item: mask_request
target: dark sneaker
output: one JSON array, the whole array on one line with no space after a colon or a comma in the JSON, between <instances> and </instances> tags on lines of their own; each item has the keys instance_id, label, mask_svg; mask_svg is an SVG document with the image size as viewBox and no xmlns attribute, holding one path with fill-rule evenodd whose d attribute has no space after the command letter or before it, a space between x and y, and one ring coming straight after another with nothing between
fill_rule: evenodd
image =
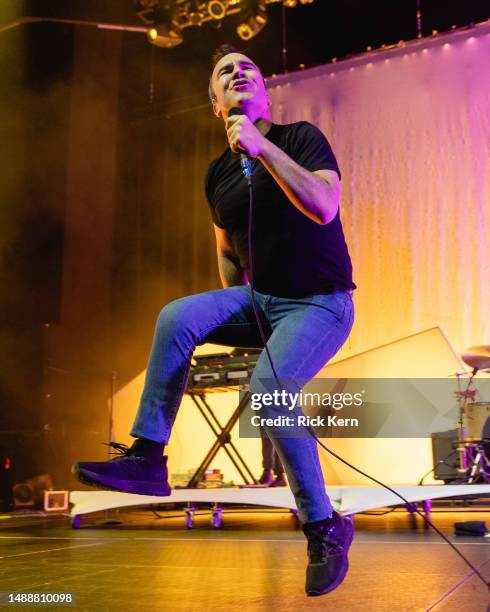
<instances>
[{"instance_id":1,"label":"dark sneaker","mask_svg":"<svg viewBox=\"0 0 490 612\"><path fill-rule=\"evenodd\" d=\"M168 496L172 492L168 483L167 456L153 457L144 454L136 448L114 442L109 445L121 454L112 460L100 462L79 462L73 466L72 471L82 483L105 489L145 495Z\"/></svg>"},{"instance_id":2,"label":"dark sneaker","mask_svg":"<svg viewBox=\"0 0 490 612\"><path fill-rule=\"evenodd\" d=\"M304 523L303 529L308 541L308 551L309 563L307 568L305 589L308 596L316 596L328 593L340 585L347 573L349 565L348 558L348 552L354 536L354 526L351 517L343 517L334 511L332 518L314 523Z\"/></svg>"},{"instance_id":3,"label":"dark sneaker","mask_svg":"<svg viewBox=\"0 0 490 612\"><path fill-rule=\"evenodd\" d=\"M273 481L270 485L270 487L280 487L287 486L287 482L284 474L278 474L280 475L276 475L275 479Z\"/></svg>"},{"instance_id":4,"label":"dark sneaker","mask_svg":"<svg viewBox=\"0 0 490 612\"><path fill-rule=\"evenodd\" d=\"M264 469L262 474L259 480L259 484L267 486L270 486L274 479L272 470L270 469Z\"/></svg>"}]
</instances>

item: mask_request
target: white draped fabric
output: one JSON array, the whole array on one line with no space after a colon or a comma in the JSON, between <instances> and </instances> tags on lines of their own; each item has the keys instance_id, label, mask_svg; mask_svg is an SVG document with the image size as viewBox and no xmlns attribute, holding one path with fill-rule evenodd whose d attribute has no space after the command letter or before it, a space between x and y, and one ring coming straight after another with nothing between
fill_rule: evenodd
<instances>
[{"instance_id":1,"label":"white draped fabric","mask_svg":"<svg viewBox=\"0 0 490 612\"><path fill-rule=\"evenodd\" d=\"M441 326L456 349L460 351L466 346L490 343L490 25L486 24L468 30L410 43L403 47L365 54L356 58L272 79L269 84L275 122L284 123L305 119L321 127L331 143L342 171L341 215L352 258L357 289L355 294L356 322L350 341L339 354L341 358L437 325Z\"/></svg>"}]
</instances>

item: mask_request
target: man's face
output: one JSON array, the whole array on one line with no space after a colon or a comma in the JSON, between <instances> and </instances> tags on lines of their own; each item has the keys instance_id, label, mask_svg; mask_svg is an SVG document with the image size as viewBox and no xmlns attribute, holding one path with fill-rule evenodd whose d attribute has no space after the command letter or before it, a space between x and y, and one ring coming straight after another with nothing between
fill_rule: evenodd
<instances>
[{"instance_id":1,"label":"man's face","mask_svg":"<svg viewBox=\"0 0 490 612\"><path fill-rule=\"evenodd\" d=\"M230 53L220 59L214 68L211 79L211 83L215 98L212 105L216 116L226 116L231 108L245 106L249 108L253 107L256 114L260 115L267 110L270 104L263 77L258 67L246 56L240 53Z\"/></svg>"}]
</instances>

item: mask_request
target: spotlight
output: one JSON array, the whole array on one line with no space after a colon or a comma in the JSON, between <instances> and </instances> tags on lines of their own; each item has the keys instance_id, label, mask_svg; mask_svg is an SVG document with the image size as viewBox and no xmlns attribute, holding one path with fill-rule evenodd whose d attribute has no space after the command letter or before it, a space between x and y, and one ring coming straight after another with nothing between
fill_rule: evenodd
<instances>
[{"instance_id":1,"label":"spotlight","mask_svg":"<svg viewBox=\"0 0 490 612\"><path fill-rule=\"evenodd\" d=\"M203 22L204 16L201 12L197 11L196 11L189 13L188 17L189 23L192 26L201 26Z\"/></svg>"},{"instance_id":2,"label":"spotlight","mask_svg":"<svg viewBox=\"0 0 490 612\"><path fill-rule=\"evenodd\" d=\"M182 43L183 39L183 36L180 29L164 24L149 29L147 33L147 37L149 41L156 46L168 48L176 46Z\"/></svg>"},{"instance_id":3,"label":"spotlight","mask_svg":"<svg viewBox=\"0 0 490 612\"><path fill-rule=\"evenodd\" d=\"M183 41L183 37L179 21L179 12L175 0L163 0L154 8L154 26L147 31L147 39L153 44L160 47L169 48L179 45Z\"/></svg>"},{"instance_id":4,"label":"spotlight","mask_svg":"<svg viewBox=\"0 0 490 612\"><path fill-rule=\"evenodd\" d=\"M212 18L216 20L220 20L224 18L226 14L227 3L221 0L210 0L207 5L207 9L208 13Z\"/></svg>"},{"instance_id":5,"label":"spotlight","mask_svg":"<svg viewBox=\"0 0 490 612\"><path fill-rule=\"evenodd\" d=\"M220 27L223 20L229 16L239 14L237 32L241 39L248 40L254 37L263 29L267 22L267 4L279 3L284 7L290 9L303 5L311 3L315 0L131 0L137 9L137 15L144 23L148 41L157 46L167 48L175 47L183 42L183 30L188 27L198 27L212 21L215 27Z\"/></svg>"},{"instance_id":6,"label":"spotlight","mask_svg":"<svg viewBox=\"0 0 490 612\"><path fill-rule=\"evenodd\" d=\"M266 4L265 0L250 0L247 4L248 6L245 10L244 20L238 25L237 30L238 35L244 40L248 40L257 35L265 25L267 21Z\"/></svg>"}]
</instances>

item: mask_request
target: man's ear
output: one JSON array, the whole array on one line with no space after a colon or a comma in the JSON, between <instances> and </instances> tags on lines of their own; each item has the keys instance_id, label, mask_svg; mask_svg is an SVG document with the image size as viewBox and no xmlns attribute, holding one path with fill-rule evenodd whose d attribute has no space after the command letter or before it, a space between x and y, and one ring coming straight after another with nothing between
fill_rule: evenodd
<instances>
[{"instance_id":1,"label":"man's ear","mask_svg":"<svg viewBox=\"0 0 490 612\"><path fill-rule=\"evenodd\" d=\"M222 113L220 108L216 100L216 98L215 97L212 101L212 106L214 115L218 118L222 116Z\"/></svg>"}]
</instances>

